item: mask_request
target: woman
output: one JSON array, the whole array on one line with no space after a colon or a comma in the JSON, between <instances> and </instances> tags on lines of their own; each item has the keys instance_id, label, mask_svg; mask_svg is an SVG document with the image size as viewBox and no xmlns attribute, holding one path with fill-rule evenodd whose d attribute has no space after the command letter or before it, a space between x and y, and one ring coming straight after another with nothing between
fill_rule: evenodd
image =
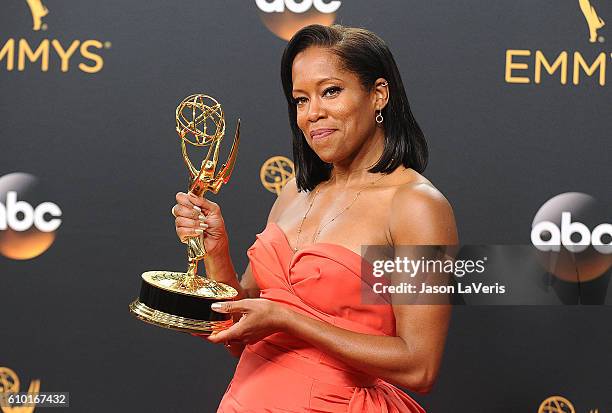
<instances>
[{"instance_id":1,"label":"woman","mask_svg":"<svg viewBox=\"0 0 612 413\"><path fill-rule=\"evenodd\" d=\"M293 135L293 152L297 176L286 184L270 212L267 225L247 252L250 261L239 283L229 253L229 243L219 206L212 201L179 192L174 210L178 238L202 235L208 252L207 267L216 279L239 290L239 300L217 305L216 311L233 313L241 318L234 326L207 338L214 343L223 343L241 361L217 411L221 412L424 412L419 405L390 382L423 394L430 390L439 369L451 311L447 305L368 305L360 302L361 245L456 244L458 240L452 210L446 199L421 175L428 157L425 139L410 110L401 78L391 53L381 38L366 30L345 27L312 25L301 30L290 40L282 58L281 72Z\"/></svg>"}]
</instances>

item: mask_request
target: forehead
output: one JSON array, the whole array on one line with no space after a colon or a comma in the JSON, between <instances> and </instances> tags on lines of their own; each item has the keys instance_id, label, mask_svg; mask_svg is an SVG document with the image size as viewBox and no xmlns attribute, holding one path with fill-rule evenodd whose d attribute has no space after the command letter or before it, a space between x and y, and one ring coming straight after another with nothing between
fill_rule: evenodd
<instances>
[{"instance_id":1,"label":"forehead","mask_svg":"<svg viewBox=\"0 0 612 413\"><path fill-rule=\"evenodd\" d=\"M297 54L293 61L292 68L292 76L294 87L297 88L302 84L306 84L312 82L316 82L321 79L333 77L348 80L352 77L356 76L342 68L340 59L332 52L328 49L319 47L310 47Z\"/></svg>"}]
</instances>

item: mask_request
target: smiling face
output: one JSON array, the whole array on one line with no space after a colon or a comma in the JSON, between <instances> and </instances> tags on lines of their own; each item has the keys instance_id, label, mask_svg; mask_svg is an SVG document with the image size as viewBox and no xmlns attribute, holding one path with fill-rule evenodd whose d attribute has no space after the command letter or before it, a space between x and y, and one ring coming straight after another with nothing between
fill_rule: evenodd
<instances>
[{"instance_id":1,"label":"smiling face","mask_svg":"<svg viewBox=\"0 0 612 413\"><path fill-rule=\"evenodd\" d=\"M293 95L296 107L298 127L302 130L308 144L323 161L329 163L345 162L360 153L375 136L384 137L384 131L375 123L376 110L384 108L387 99L379 90L378 83L383 83L385 79L377 79L377 86L366 91L357 75L342 68L339 58L328 49L319 47L310 47L296 55L292 67Z\"/></svg>"}]
</instances>

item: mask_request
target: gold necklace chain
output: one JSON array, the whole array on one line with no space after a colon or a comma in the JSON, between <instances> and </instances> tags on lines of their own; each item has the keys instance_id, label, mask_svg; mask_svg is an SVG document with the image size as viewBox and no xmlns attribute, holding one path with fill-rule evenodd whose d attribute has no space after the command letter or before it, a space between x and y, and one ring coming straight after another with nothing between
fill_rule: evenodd
<instances>
[{"instance_id":1,"label":"gold necklace chain","mask_svg":"<svg viewBox=\"0 0 612 413\"><path fill-rule=\"evenodd\" d=\"M357 199L362 191L366 189L369 185L373 185L379 181L386 176L384 173L381 177L367 185L357 192L355 196L352 201L329 221L322 226L318 229L313 237L312 244L316 243L316 241L319 235L328 224L329 224L350 208ZM317 196L320 191L320 186L315 192L315 193L306 212L303 217L298 228L295 247L293 249L294 253L298 251L299 244L299 240L303 224L306 218L312 207Z\"/></svg>"}]
</instances>

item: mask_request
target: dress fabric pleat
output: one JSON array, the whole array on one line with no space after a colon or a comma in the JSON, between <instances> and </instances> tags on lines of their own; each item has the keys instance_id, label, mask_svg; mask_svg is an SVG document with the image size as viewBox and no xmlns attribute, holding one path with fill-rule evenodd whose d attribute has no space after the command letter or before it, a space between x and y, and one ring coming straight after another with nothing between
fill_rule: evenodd
<instances>
[{"instance_id":1,"label":"dress fabric pleat","mask_svg":"<svg viewBox=\"0 0 612 413\"><path fill-rule=\"evenodd\" d=\"M328 355L309 344L285 333L275 333L255 343L246 346L241 356L234 375L218 408L218 413L342 412L355 413L425 413L424 409L403 391L381 379L365 374ZM269 223L247 252L253 274L260 288L260 297L285 305L297 312L351 331L367 334L395 336L395 318L390 304L364 304L362 298L363 291L369 289L360 276L362 265L369 265L360 255L345 247L329 243L319 243L308 246L294 254L282 229L276 223Z\"/></svg>"}]
</instances>

